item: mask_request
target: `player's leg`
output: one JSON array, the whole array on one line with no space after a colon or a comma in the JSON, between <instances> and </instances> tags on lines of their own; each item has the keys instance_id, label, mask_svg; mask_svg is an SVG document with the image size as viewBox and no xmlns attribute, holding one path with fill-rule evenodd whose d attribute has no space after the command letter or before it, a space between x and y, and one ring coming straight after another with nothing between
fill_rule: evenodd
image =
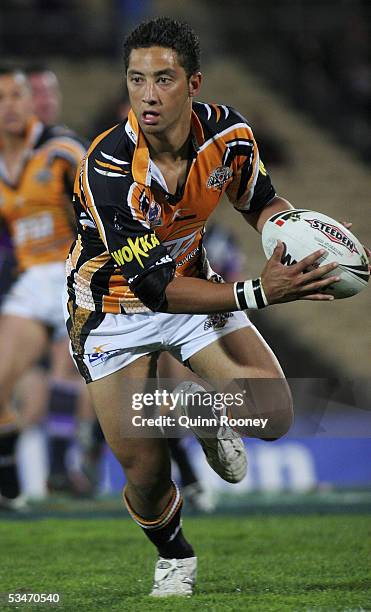
<instances>
[{"instance_id":1,"label":"player's leg","mask_svg":"<svg viewBox=\"0 0 371 612\"><path fill-rule=\"evenodd\" d=\"M50 350L51 360L50 374L53 379L60 380L77 381L81 382L81 379L77 372L70 354L69 351L69 339L66 333L64 321L62 321L64 334L60 333L57 337L53 339Z\"/></svg>"},{"instance_id":2,"label":"player's leg","mask_svg":"<svg viewBox=\"0 0 371 612\"><path fill-rule=\"evenodd\" d=\"M219 338L189 358L189 362L194 372L202 378L213 382L220 381L222 386L229 380L242 379L246 382L247 400L242 408L237 412L234 406L231 413L238 417L263 418L269 418L264 430L259 426L249 429L249 436L270 439L282 437L289 429L293 420L293 413L291 393L278 361L270 348L254 326L250 326L234 331Z\"/></svg>"},{"instance_id":3,"label":"player's leg","mask_svg":"<svg viewBox=\"0 0 371 612\"><path fill-rule=\"evenodd\" d=\"M37 426L44 422L47 410L48 396L48 374L47 370L39 365L36 365L27 370L17 382L16 386L12 395L12 399L19 410L19 417L21 429L24 430Z\"/></svg>"},{"instance_id":4,"label":"player's leg","mask_svg":"<svg viewBox=\"0 0 371 612\"><path fill-rule=\"evenodd\" d=\"M215 506L213 501L202 485L193 466L189 456L189 452L184 444L184 440L180 437L169 437L168 442L171 458L177 465L181 479L182 491L185 501L195 509L202 512L211 512ZM168 352L162 352L159 357L158 364L158 375L160 379L171 379L172 385L185 379L189 380L190 373L185 366L178 361Z\"/></svg>"},{"instance_id":5,"label":"player's leg","mask_svg":"<svg viewBox=\"0 0 371 612\"><path fill-rule=\"evenodd\" d=\"M26 318L10 315L1 315L0 320L0 353L3 357L0 361L0 491L3 503L7 500L14 500L19 497L20 490L15 459L16 444L19 433L19 423L16 415L9 405L11 394L17 382L25 371L40 358L48 345L48 336L46 328L40 323Z\"/></svg>"},{"instance_id":6,"label":"player's leg","mask_svg":"<svg viewBox=\"0 0 371 612\"><path fill-rule=\"evenodd\" d=\"M80 470L78 474L73 474L74 478L78 477L80 481L83 477L89 486L90 495L94 496L98 490L100 470L99 469L101 460L105 446L105 440L103 432L94 410L89 394L87 385L83 385L78 396L77 408L76 439L81 454L80 459Z\"/></svg>"},{"instance_id":7,"label":"player's leg","mask_svg":"<svg viewBox=\"0 0 371 612\"><path fill-rule=\"evenodd\" d=\"M50 372L48 388L48 441L50 460L50 468L48 478L48 488L52 491L61 491L78 495L91 495L92 487L88 479L78 467L69 468L66 460L67 454L76 436L80 430L80 423L85 430L85 415L80 415L81 395L87 395L87 389L77 372L69 352L69 343L63 319L55 329L55 336L51 345L50 356ZM89 424L93 421L94 413L91 407L88 420Z\"/></svg>"},{"instance_id":8,"label":"player's leg","mask_svg":"<svg viewBox=\"0 0 371 612\"><path fill-rule=\"evenodd\" d=\"M190 394L194 396L180 403L182 412L191 417L196 417L191 424L191 428L199 440L204 451L209 464L224 480L234 483L239 482L245 476L247 469L246 449L239 435L262 438L269 440L277 439L287 432L292 422L292 407L291 396L288 386L278 362L270 348L243 313L235 313L225 316L193 317L184 322L183 327L189 328L189 338L181 346L180 357L191 367L195 374L208 381L219 394L218 403L215 394L213 407L210 406L210 394L203 395L205 389L198 384L187 382L182 385L183 396ZM215 424L206 429L199 426L200 421L199 417L206 417L207 422ZM221 393L228 394L228 402L221 403ZM233 421L225 422L226 417L239 420Z\"/></svg>"},{"instance_id":9,"label":"player's leg","mask_svg":"<svg viewBox=\"0 0 371 612\"><path fill-rule=\"evenodd\" d=\"M155 378L157 356L153 354L141 357L121 370L92 382L88 386L91 398L107 442L124 469L127 481L124 493L125 502L132 517L142 528L149 539L157 548L160 558L156 567L153 595L184 595L191 594L195 579L196 561L192 547L184 538L181 527L181 516L182 498L177 487L172 481L168 448L166 439L161 436L158 430L158 437L130 437L133 430L130 420L132 416L123 398L128 397L127 388L129 383L135 379L135 393L145 392L148 378Z\"/></svg>"},{"instance_id":10,"label":"player's leg","mask_svg":"<svg viewBox=\"0 0 371 612\"><path fill-rule=\"evenodd\" d=\"M40 322L18 316L8 315L0 315L0 350L3 357L0 360L0 406L4 407L9 399L15 384L23 373L40 358L45 351L48 345L48 334L44 325Z\"/></svg>"}]
</instances>

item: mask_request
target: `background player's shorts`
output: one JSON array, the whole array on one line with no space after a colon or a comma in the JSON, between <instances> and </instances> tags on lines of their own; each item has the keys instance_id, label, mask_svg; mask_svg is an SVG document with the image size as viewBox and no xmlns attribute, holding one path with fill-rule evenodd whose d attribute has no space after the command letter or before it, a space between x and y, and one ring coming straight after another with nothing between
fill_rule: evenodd
<instances>
[{"instance_id":1,"label":"background player's shorts","mask_svg":"<svg viewBox=\"0 0 371 612\"><path fill-rule=\"evenodd\" d=\"M67 337L61 300L65 283L65 262L53 262L34 266L22 273L14 283L2 302L0 310L1 314L14 315L41 322L53 330L53 339L57 340Z\"/></svg>"},{"instance_id":2,"label":"background player's shorts","mask_svg":"<svg viewBox=\"0 0 371 612\"><path fill-rule=\"evenodd\" d=\"M105 314L93 312L75 306L71 300L66 304L65 313L66 321L71 341L71 354L81 374L87 383L102 378L119 370L139 358L153 352L168 351L179 361L184 362L193 355L219 338L238 329L251 326L251 323L245 313L239 311L231 313L202 315L155 313L131 314Z\"/></svg>"}]
</instances>

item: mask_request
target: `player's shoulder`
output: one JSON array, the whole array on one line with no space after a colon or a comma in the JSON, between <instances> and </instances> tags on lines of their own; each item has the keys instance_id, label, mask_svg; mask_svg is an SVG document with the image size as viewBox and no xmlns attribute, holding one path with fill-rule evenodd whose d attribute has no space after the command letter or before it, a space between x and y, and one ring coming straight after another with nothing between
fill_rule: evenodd
<instances>
[{"instance_id":1,"label":"player's shoulder","mask_svg":"<svg viewBox=\"0 0 371 612\"><path fill-rule=\"evenodd\" d=\"M250 128L249 122L241 113L231 106L222 104L199 102L193 102L193 109L197 116L203 128L205 135L209 132L216 134L224 132L234 128Z\"/></svg>"},{"instance_id":2,"label":"player's shoulder","mask_svg":"<svg viewBox=\"0 0 371 612\"><path fill-rule=\"evenodd\" d=\"M65 125L54 125L52 126L43 126L41 133L35 145L36 149L44 147L62 146L64 144L76 145L86 149L87 145L86 141Z\"/></svg>"},{"instance_id":3,"label":"player's shoulder","mask_svg":"<svg viewBox=\"0 0 371 612\"><path fill-rule=\"evenodd\" d=\"M114 126L99 135L93 140L83 164L83 172L87 174L89 182L92 188L100 190L105 188L112 197L116 194L118 198L122 196L122 186L128 189L132 182L131 167L132 160L135 147L129 137L125 128L126 122Z\"/></svg>"},{"instance_id":4,"label":"player's shoulder","mask_svg":"<svg viewBox=\"0 0 371 612\"><path fill-rule=\"evenodd\" d=\"M115 170L127 170L131 165L134 148L128 136L125 122L116 125L100 134L94 139L89 149L87 154L89 166L98 164L102 170L106 170L105 175L110 169L110 165Z\"/></svg>"}]
</instances>

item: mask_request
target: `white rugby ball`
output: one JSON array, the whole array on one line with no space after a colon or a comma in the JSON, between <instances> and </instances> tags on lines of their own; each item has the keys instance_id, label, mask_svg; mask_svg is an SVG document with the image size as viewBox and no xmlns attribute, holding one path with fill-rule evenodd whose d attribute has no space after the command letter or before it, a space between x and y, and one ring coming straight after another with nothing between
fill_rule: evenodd
<instances>
[{"instance_id":1,"label":"white rugby ball","mask_svg":"<svg viewBox=\"0 0 371 612\"><path fill-rule=\"evenodd\" d=\"M357 238L339 222L319 212L301 209L296 209L275 214L265 222L262 233L262 243L266 258L270 258L279 239L285 244L285 251L282 262L287 265L292 265L318 249L325 249L325 254L316 262L320 265L337 262L340 266L328 274L340 276L341 280L333 285L326 288L325 292L331 294L337 299L349 297L358 293L366 287L369 279L368 258L364 248Z\"/></svg>"}]
</instances>

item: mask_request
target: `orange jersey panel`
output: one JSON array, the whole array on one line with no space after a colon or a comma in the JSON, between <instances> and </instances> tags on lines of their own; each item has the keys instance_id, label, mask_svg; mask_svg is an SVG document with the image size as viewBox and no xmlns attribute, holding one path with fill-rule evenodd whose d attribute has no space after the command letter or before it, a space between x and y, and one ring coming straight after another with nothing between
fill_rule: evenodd
<instances>
[{"instance_id":1,"label":"orange jersey panel","mask_svg":"<svg viewBox=\"0 0 371 612\"><path fill-rule=\"evenodd\" d=\"M3 166L0 175L0 216L8 226L20 270L25 270L34 265L64 260L74 236L71 224L71 212L67 209L72 208L71 197L67 183L71 185L73 174L85 150L79 140L64 128L45 128L40 124L33 124L34 141L28 150L26 158L15 183L8 180Z\"/></svg>"}]
</instances>

